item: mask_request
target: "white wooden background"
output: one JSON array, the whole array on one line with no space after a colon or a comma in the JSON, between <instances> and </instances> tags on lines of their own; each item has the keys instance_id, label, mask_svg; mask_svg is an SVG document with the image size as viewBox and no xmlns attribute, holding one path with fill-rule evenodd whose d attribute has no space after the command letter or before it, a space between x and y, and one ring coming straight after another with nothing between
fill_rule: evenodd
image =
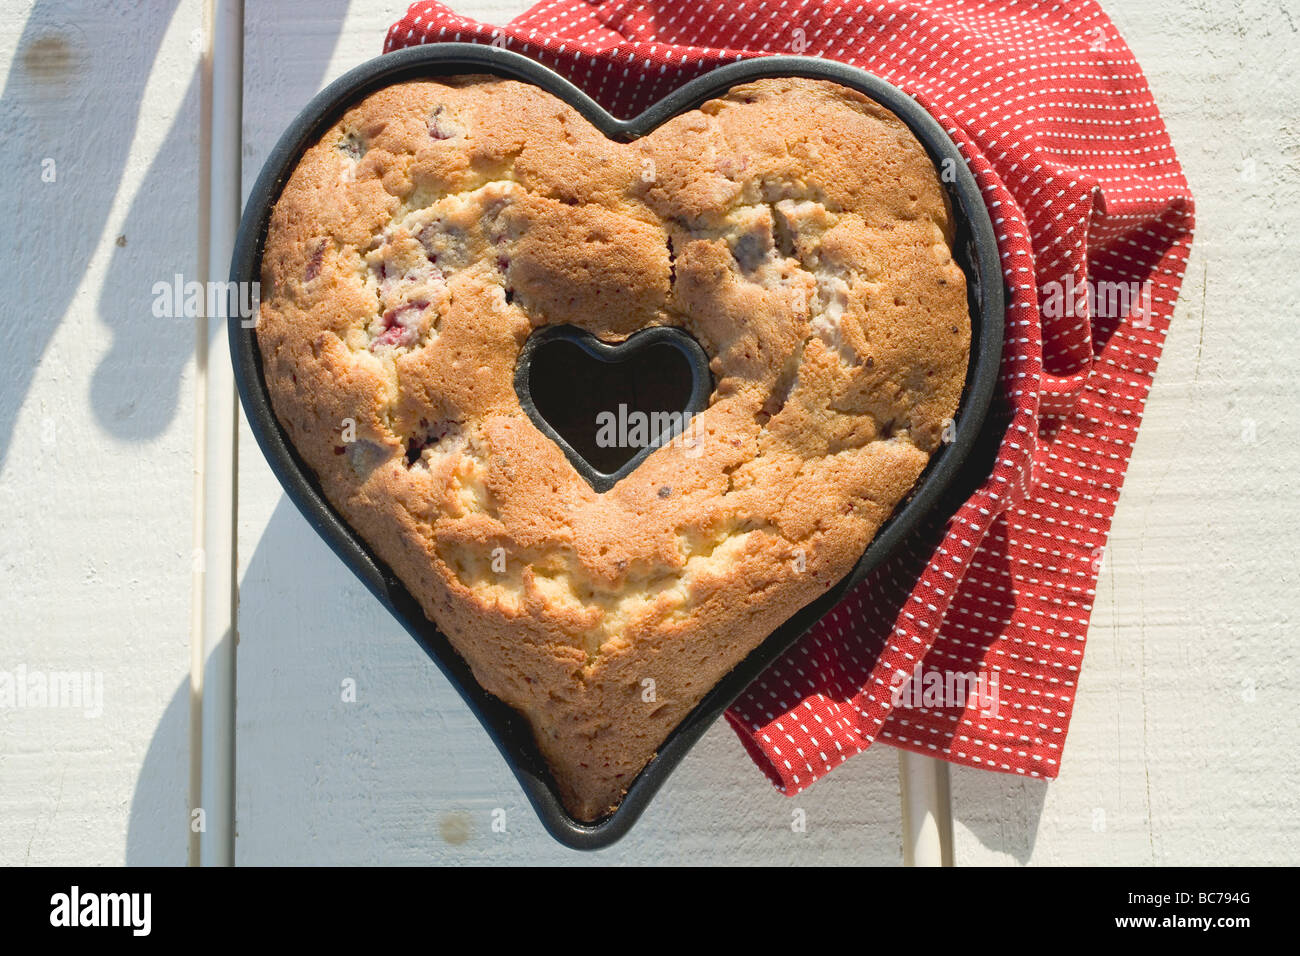
<instances>
[{"instance_id":1,"label":"white wooden background","mask_svg":"<svg viewBox=\"0 0 1300 956\"><path fill-rule=\"evenodd\" d=\"M152 316L152 284L199 270L203 5L195 0L148 0L127 4L0 2L4 224L0 333L0 670L91 671L103 674L104 714L93 719L76 710L0 709L0 863L185 863L189 844L192 515L196 331L193 322ZM1299 4L1250 0L1237 11L1179 0L1108 0L1104 4L1144 64L1200 205L1196 246L1106 554L1062 777L1051 784L956 768L950 776L954 853L957 864L1293 863L1297 855L1296 652L1300 338L1294 334L1300 248ZM585 857L550 842L485 735L431 664L311 532L283 496L244 428L238 463L237 863L625 862L900 862L898 756L878 746L793 801L777 796L721 724L707 735L625 841ZM245 13L243 162L246 190L283 126L322 84L377 53L400 0L253 0ZM499 24L527 7L527 0L452 0L458 12ZM490 831L493 809L507 811L507 833ZM807 833L791 832L793 808L806 811ZM341 701L343 679L357 681L358 702Z\"/></svg>"}]
</instances>

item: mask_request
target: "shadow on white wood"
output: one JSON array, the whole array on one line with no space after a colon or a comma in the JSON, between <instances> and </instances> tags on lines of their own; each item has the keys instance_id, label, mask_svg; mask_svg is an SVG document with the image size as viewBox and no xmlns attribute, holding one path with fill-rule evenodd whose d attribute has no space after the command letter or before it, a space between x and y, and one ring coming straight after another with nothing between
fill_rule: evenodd
<instances>
[{"instance_id":1,"label":"shadow on white wood","mask_svg":"<svg viewBox=\"0 0 1300 956\"><path fill-rule=\"evenodd\" d=\"M183 863L185 859L188 712L175 718L168 695L188 673L193 355L197 335L193 320L154 314L154 283L196 271L199 5L160 0L131 5L38 2L0 10L0 41L5 73L0 129L5 145L4 209L12 217L4 234L0 293L7 305L0 352L0 621L0 670L92 672L103 680L102 716L32 707L0 710L0 864Z\"/></svg>"}]
</instances>

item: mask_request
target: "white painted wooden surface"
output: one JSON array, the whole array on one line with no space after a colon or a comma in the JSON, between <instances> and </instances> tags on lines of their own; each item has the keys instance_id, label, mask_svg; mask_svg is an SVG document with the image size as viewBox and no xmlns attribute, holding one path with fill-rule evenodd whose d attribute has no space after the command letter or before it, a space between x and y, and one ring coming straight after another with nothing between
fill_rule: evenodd
<instances>
[{"instance_id":1,"label":"white painted wooden surface","mask_svg":"<svg viewBox=\"0 0 1300 956\"><path fill-rule=\"evenodd\" d=\"M0 710L0 863L184 862L187 805L193 324L152 317L152 283L197 269L199 3L149 0L126 16L89 4L0 2L6 210L4 290L10 306L0 338L0 669L97 670L104 675L104 715L92 720L74 711ZM955 768L951 771L956 863L1293 862L1297 852L1293 632L1297 498L1296 390L1300 345L1289 330L1300 287L1293 265L1300 235L1296 113L1299 9L1255 2L1236 14L1167 0L1105 3L1145 67L1200 203L1197 246L1114 526L1061 778L1050 784ZM537 861L900 862L898 757L882 747L850 762L795 801L777 796L722 725L705 737L627 840L594 857L562 850L543 834L502 762L453 691L285 502L245 428L239 460L238 863ZM259 0L249 4L245 56L245 188L285 123L325 82L376 53L404 2ZM525 0L457 0L458 11L499 24L527 6ZM489 813L506 809L508 833L490 832ZM340 681L355 678L359 701L342 703ZM40 182L43 158L56 159L57 183ZM791 832L794 809L807 812L807 833Z\"/></svg>"},{"instance_id":2,"label":"white painted wooden surface","mask_svg":"<svg viewBox=\"0 0 1300 956\"><path fill-rule=\"evenodd\" d=\"M199 4L158 1L125 11L115 4L37 2L0 4L0 69L5 77L0 117L4 159L0 346L0 671L91 671L102 675L103 713L90 719L79 709L0 708L0 863L185 863L189 717L188 697L191 552L194 322L153 316L153 283L194 273L197 259L198 65L202 36ZM43 181L46 160L53 160L54 182Z\"/></svg>"}]
</instances>

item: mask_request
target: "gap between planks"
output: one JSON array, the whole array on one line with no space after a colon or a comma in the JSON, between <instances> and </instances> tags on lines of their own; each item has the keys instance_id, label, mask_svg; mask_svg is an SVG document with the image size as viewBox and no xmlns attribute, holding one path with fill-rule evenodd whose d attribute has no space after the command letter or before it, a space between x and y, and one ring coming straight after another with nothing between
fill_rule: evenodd
<instances>
[{"instance_id":1,"label":"gap between planks","mask_svg":"<svg viewBox=\"0 0 1300 956\"><path fill-rule=\"evenodd\" d=\"M235 391L224 309L199 324L196 357L195 486L195 607L192 618L191 654L190 791L191 818L189 856L190 865L227 866L234 863L235 646L237 641L236 498L238 400ZM243 56L243 0L209 0L205 8L205 39L201 117L200 258L204 283L227 280L240 213Z\"/></svg>"}]
</instances>

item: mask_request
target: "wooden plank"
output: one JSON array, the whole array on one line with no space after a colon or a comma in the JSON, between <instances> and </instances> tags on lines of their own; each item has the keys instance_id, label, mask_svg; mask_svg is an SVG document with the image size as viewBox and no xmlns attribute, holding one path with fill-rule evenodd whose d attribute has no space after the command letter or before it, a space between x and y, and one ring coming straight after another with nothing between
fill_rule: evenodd
<instances>
[{"instance_id":1,"label":"wooden plank","mask_svg":"<svg viewBox=\"0 0 1300 956\"><path fill-rule=\"evenodd\" d=\"M898 863L901 837L895 754L885 748L856 760L804 795L787 801L772 790L726 726L715 726L679 770L628 839L593 857L565 850L546 837L502 760L454 692L395 622L380 609L285 501L245 429L240 460L240 616L239 620L237 789L238 863L357 863L525 862L859 862ZM317 4L304 20L297 5L283 2L249 5L245 57L245 180L248 184L283 126L324 82L378 52L398 5L354 4L344 12L339 5ZM526 4L456 5L464 14L502 22ZM357 702L342 702L341 683L356 680ZM505 813L506 833L491 831L492 813Z\"/></svg>"},{"instance_id":2,"label":"wooden plank","mask_svg":"<svg viewBox=\"0 0 1300 956\"><path fill-rule=\"evenodd\" d=\"M88 718L83 707L0 708L0 864L185 863L187 838L193 395L194 319L154 316L154 283L196 275L201 5L154 0L119 9L112 4L7 4L0 12L0 67L5 74L0 130L7 151L2 206L15 217L4 233L0 296L9 306L0 336L0 672L50 675L55 672L90 673L102 688L102 713Z\"/></svg>"}]
</instances>

